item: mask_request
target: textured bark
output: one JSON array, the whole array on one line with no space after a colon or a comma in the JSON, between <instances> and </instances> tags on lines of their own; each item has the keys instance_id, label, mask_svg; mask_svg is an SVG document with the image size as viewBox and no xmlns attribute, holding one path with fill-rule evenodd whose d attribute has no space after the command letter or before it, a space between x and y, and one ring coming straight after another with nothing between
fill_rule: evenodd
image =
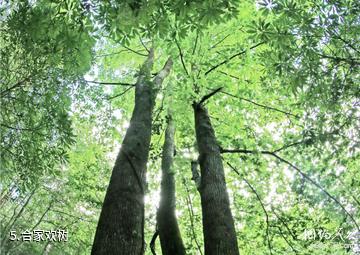
<instances>
[{"instance_id":1,"label":"textured bark","mask_svg":"<svg viewBox=\"0 0 360 255\"><path fill-rule=\"evenodd\" d=\"M153 62L153 51L151 50L148 58L143 65L140 70L135 90L135 105L130 123L114 166L100 216L92 249L92 254L110 255L114 254L135 255L144 254L144 189L145 183L146 165L148 158L151 134L152 111L155 103L155 96L163 80L168 75L173 61L169 59L163 69L158 74L153 81L149 80Z\"/></svg>"},{"instance_id":2,"label":"textured bark","mask_svg":"<svg viewBox=\"0 0 360 255\"><path fill-rule=\"evenodd\" d=\"M162 162L161 166L162 170L161 195L160 205L157 214L157 221L162 253L164 255L182 255L186 254L185 251L177 221L175 213L175 187L174 172L172 168L174 152L175 149L174 138L175 129L173 121L170 115L168 115L168 125L165 134L165 140L162 153Z\"/></svg>"},{"instance_id":3,"label":"textured bark","mask_svg":"<svg viewBox=\"0 0 360 255\"><path fill-rule=\"evenodd\" d=\"M200 104L194 104L195 124L196 136L199 153L199 161L201 173L201 181L199 189L200 193L203 218L203 230L206 255L238 255L239 253L233 218L230 209L229 200L227 192L222 161L219 147L216 140L215 133L213 129L206 109Z\"/></svg>"}]
</instances>

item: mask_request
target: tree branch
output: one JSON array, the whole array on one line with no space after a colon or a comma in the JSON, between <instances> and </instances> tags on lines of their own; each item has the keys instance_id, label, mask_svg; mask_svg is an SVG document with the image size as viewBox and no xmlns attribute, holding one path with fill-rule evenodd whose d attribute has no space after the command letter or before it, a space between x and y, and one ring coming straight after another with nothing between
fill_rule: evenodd
<instances>
[{"instance_id":1,"label":"tree branch","mask_svg":"<svg viewBox=\"0 0 360 255\"><path fill-rule=\"evenodd\" d=\"M291 113L289 112L284 111L273 107L264 105L253 101L242 97L237 96L227 92L223 91L220 92L222 93L235 98L248 102L260 107L264 108L265 109L276 111L282 113L296 118L299 119L299 116Z\"/></svg>"},{"instance_id":2,"label":"tree branch","mask_svg":"<svg viewBox=\"0 0 360 255\"><path fill-rule=\"evenodd\" d=\"M220 40L210 47L207 49L210 50L214 48L228 38L231 34L227 34L225 37Z\"/></svg>"},{"instance_id":3,"label":"tree branch","mask_svg":"<svg viewBox=\"0 0 360 255\"><path fill-rule=\"evenodd\" d=\"M198 101L200 102L195 104L200 105L202 104L211 97L215 95L216 93L220 92L223 88L224 87L220 87L214 90L210 93L202 97L200 101Z\"/></svg>"},{"instance_id":4,"label":"tree branch","mask_svg":"<svg viewBox=\"0 0 360 255\"><path fill-rule=\"evenodd\" d=\"M351 65L360 65L359 59L349 58L344 58L335 56L331 56L319 53L317 53L321 58L330 59L337 62L344 62Z\"/></svg>"},{"instance_id":5,"label":"tree branch","mask_svg":"<svg viewBox=\"0 0 360 255\"><path fill-rule=\"evenodd\" d=\"M240 78L236 76L232 75L220 70L218 70L216 71L224 75L228 76L237 80L240 80Z\"/></svg>"},{"instance_id":6,"label":"tree branch","mask_svg":"<svg viewBox=\"0 0 360 255\"><path fill-rule=\"evenodd\" d=\"M141 37L139 37L140 41L140 42L147 52L150 53L150 51L146 46L142 40Z\"/></svg>"},{"instance_id":7,"label":"tree branch","mask_svg":"<svg viewBox=\"0 0 360 255\"><path fill-rule=\"evenodd\" d=\"M84 218L79 216L73 215L69 213L55 209L51 209L50 211L60 214L62 214L72 218L74 218L81 221L92 223L94 223L93 221L85 219Z\"/></svg>"},{"instance_id":8,"label":"tree branch","mask_svg":"<svg viewBox=\"0 0 360 255\"><path fill-rule=\"evenodd\" d=\"M16 217L13 213L13 215L9 222L5 225L3 229L4 233L5 233L13 228L18 219L19 219L35 193L37 191L38 187L35 187L31 192L24 203L19 211L16 215ZM14 213L16 212L16 208L15 207Z\"/></svg>"},{"instance_id":9,"label":"tree branch","mask_svg":"<svg viewBox=\"0 0 360 255\"><path fill-rule=\"evenodd\" d=\"M148 57L148 54L144 54L139 52L139 51L134 50L126 46L122 45L124 48L136 54L141 56ZM149 51L148 51L149 53L151 52Z\"/></svg>"},{"instance_id":10,"label":"tree branch","mask_svg":"<svg viewBox=\"0 0 360 255\"><path fill-rule=\"evenodd\" d=\"M163 81L169 74L173 64L173 62L171 58L168 58L168 59L165 64L162 70L156 74L155 79L154 77L154 82L157 86L161 85Z\"/></svg>"},{"instance_id":11,"label":"tree branch","mask_svg":"<svg viewBox=\"0 0 360 255\"><path fill-rule=\"evenodd\" d=\"M2 97L12 90L16 88L21 86L22 84L30 79L30 77L27 77L22 80L16 83L12 86L0 92L1 97Z\"/></svg>"},{"instance_id":12,"label":"tree branch","mask_svg":"<svg viewBox=\"0 0 360 255\"><path fill-rule=\"evenodd\" d=\"M234 58L244 54L246 53L248 49L246 49L231 56L227 59L214 66L212 66L209 70L205 72L205 76L219 67L227 63ZM250 50L255 48L265 43L266 42L261 42L259 43L254 45L249 48Z\"/></svg>"},{"instance_id":13,"label":"tree branch","mask_svg":"<svg viewBox=\"0 0 360 255\"><path fill-rule=\"evenodd\" d=\"M119 94L112 96L111 96L106 99L111 100L121 96L125 94L134 87L130 87L126 89Z\"/></svg>"},{"instance_id":14,"label":"tree branch","mask_svg":"<svg viewBox=\"0 0 360 255\"><path fill-rule=\"evenodd\" d=\"M197 47L198 39L199 34L198 31L197 31L194 45L192 53L192 55L194 55Z\"/></svg>"},{"instance_id":15,"label":"tree branch","mask_svg":"<svg viewBox=\"0 0 360 255\"><path fill-rule=\"evenodd\" d=\"M338 199L333 196L319 184L315 181L312 178L302 171L297 167L285 159L279 156L275 153L270 151L260 151L241 149L226 149L220 148L220 152L223 153L238 153L253 154L262 153L260 154L270 155L278 159L279 161L288 165L295 170L304 178L310 182L312 184L318 188L327 196L337 204L339 205L341 209L345 212L346 216L347 214L351 220L359 231L360 231L360 230L359 226L354 218L339 201Z\"/></svg>"},{"instance_id":16,"label":"tree branch","mask_svg":"<svg viewBox=\"0 0 360 255\"><path fill-rule=\"evenodd\" d=\"M272 253L272 246L270 241L269 232L270 223L269 222L269 216L267 211L259 195L255 189L249 182L246 178L242 177L242 178L247 185L249 186L252 191L256 196L265 214L266 218L266 237L268 248L271 255ZM234 167L228 162L227 161L227 165L235 172L240 176L240 174L235 167Z\"/></svg>"},{"instance_id":17,"label":"tree branch","mask_svg":"<svg viewBox=\"0 0 360 255\"><path fill-rule=\"evenodd\" d=\"M31 232L37 228L40 224L46 215L50 210L54 202L55 201L51 201L48 207L47 208L36 223L36 224L32 227Z\"/></svg>"},{"instance_id":18,"label":"tree branch","mask_svg":"<svg viewBox=\"0 0 360 255\"><path fill-rule=\"evenodd\" d=\"M277 218L277 219L281 220L280 221L285 227L293 239L293 240L297 240L297 238L292 232L289 227L283 219L276 213L274 208L272 206L272 211Z\"/></svg>"},{"instance_id":19,"label":"tree branch","mask_svg":"<svg viewBox=\"0 0 360 255\"><path fill-rule=\"evenodd\" d=\"M298 252L293 246L283 233L283 232L280 226L277 226L280 232L280 234L285 241L295 254L299 254Z\"/></svg>"},{"instance_id":20,"label":"tree branch","mask_svg":"<svg viewBox=\"0 0 360 255\"><path fill-rule=\"evenodd\" d=\"M19 131L32 131L30 132L36 131L40 129L41 129L42 126L40 125L36 126L38 127L30 128L20 128L9 126L5 124L1 123L0 126L6 127L6 128Z\"/></svg>"},{"instance_id":21,"label":"tree branch","mask_svg":"<svg viewBox=\"0 0 360 255\"><path fill-rule=\"evenodd\" d=\"M346 187L346 185L343 180L339 177L341 176L337 176L333 173L331 173L330 176L334 177L336 179L340 182L343 187ZM356 196L354 195L349 191L349 194L359 207L360 207L360 202Z\"/></svg>"},{"instance_id":22,"label":"tree branch","mask_svg":"<svg viewBox=\"0 0 360 255\"><path fill-rule=\"evenodd\" d=\"M93 81L83 80L88 83L92 83L102 85L112 85L129 86L133 87L136 85L134 84L123 82L105 82Z\"/></svg>"},{"instance_id":23,"label":"tree branch","mask_svg":"<svg viewBox=\"0 0 360 255\"><path fill-rule=\"evenodd\" d=\"M121 50L116 52L103 54L93 56L96 58L104 57L114 55L120 54L120 53L128 51L126 48L125 50Z\"/></svg>"},{"instance_id":24,"label":"tree branch","mask_svg":"<svg viewBox=\"0 0 360 255\"><path fill-rule=\"evenodd\" d=\"M156 255L155 244L156 246L156 240L159 234L158 230L156 228L156 230L152 237L150 244L150 248L153 255Z\"/></svg>"},{"instance_id":25,"label":"tree branch","mask_svg":"<svg viewBox=\"0 0 360 255\"><path fill-rule=\"evenodd\" d=\"M48 212L50 210L53 203L53 202L52 200L47 208L36 223L31 229L30 232L33 232L40 224ZM21 242L16 245L10 248L8 251L13 250L18 248L23 244L25 243L23 242Z\"/></svg>"},{"instance_id":26,"label":"tree branch","mask_svg":"<svg viewBox=\"0 0 360 255\"><path fill-rule=\"evenodd\" d=\"M179 44L176 38L175 37L175 42L177 46L179 53L181 62L186 74L189 76L189 74L185 64L184 59L183 53Z\"/></svg>"},{"instance_id":27,"label":"tree branch","mask_svg":"<svg viewBox=\"0 0 360 255\"><path fill-rule=\"evenodd\" d=\"M194 213L190 196L189 194L190 194L189 190L186 184L186 180L183 178L182 180L185 187L185 188L187 195L186 199L187 203L188 211L190 217L190 221L191 227L192 238L195 242L197 248L200 254L203 255L200 244L198 243L196 234L195 230L194 221Z\"/></svg>"},{"instance_id":28,"label":"tree branch","mask_svg":"<svg viewBox=\"0 0 360 255\"><path fill-rule=\"evenodd\" d=\"M305 143L309 140L303 140L289 144L283 146L278 149L274 150L273 153L276 153L291 147L296 146L303 143Z\"/></svg>"}]
</instances>

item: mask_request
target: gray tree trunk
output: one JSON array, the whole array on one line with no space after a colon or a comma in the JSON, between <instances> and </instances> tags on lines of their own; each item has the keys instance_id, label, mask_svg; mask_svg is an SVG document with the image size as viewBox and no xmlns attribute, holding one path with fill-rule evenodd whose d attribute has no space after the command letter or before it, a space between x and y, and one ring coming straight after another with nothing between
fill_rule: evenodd
<instances>
[{"instance_id":1,"label":"gray tree trunk","mask_svg":"<svg viewBox=\"0 0 360 255\"><path fill-rule=\"evenodd\" d=\"M175 148L174 137L175 129L172 117L169 113L168 116L168 122L165 134L165 140L162 153L162 162L161 166L162 170L161 195L160 205L157 214L157 221L162 253L164 255L185 255L185 249L182 240L175 212L175 205L176 201L175 194L175 187L174 172L172 168Z\"/></svg>"},{"instance_id":2,"label":"gray tree trunk","mask_svg":"<svg viewBox=\"0 0 360 255\"><path fill-rule=\"evenodd\" d=\"M206 109L200 104L194 103L193 108L194 108L196 136L199 153L199 161L201 172L201 181L199 189L201 198L203 230L204 237L205 251L205 255L238 255L239 253L233 218L231 214L222 161L220 153L220 149L216 140L215 133L213 129Z\"/></svg>"},{"instance_id":3,"label":"gray tree trunk","mask_svg":"<svg viewBox=\"0 0 360 255\"><path fill-rule=\"evenodd\" d=\"M164 78L169 74L173 62L169 58L164 67L151 82L150 75L154 58L152 49L147 59L141 68L139 74L135 89L135 105L130 123L114 166L100 216L92 249L92 255L111 255L113 254L136 255L144 253L144 189L145 183L146 165L148 158L151 135L152 119L152 113L155 102L156 95Z\"/></svg>"}]
</instances>

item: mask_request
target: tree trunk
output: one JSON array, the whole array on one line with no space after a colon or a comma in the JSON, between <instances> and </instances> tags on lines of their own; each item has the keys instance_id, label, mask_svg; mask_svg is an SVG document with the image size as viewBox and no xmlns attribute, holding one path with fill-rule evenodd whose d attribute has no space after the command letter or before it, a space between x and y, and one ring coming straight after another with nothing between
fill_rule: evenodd
<instances>
[{"instance_id":1,"label":"tree trunk","mask_svg":"<svg viewBox=\"0 0 360 255\"><path fill-rule=\"evenodd\" d=\"M160 205L157 214L157 221L162 253L164 255L185 255L185 249L182 240L175 213L175 187L174 172L172 168L175 149L174 139L175 127L171 115L168 113L168 123L165 135L165 140L162 153L162 166L161 164L162 171L161 196Z\"/></svg>"},{"instance_id":2,"label":"tree trunk","mask_svg":"<svg viewBox=\"0 0 360 255\"><path fill-rule=\"evenodd\" d=\"M206 109L200 104L194 103L195 125L197 142L199 153L199 161L201 172L201 181L199 189L200 193L203 218L203 230L206 255L238 255L239 253L233 218L230 210L228 194L226 188L223 166L219 147L216 140L215 133L213 129Z\"/></svg>"},{"instance_id":3,"label":"tree trunk","mask_svg":"<svg viewBox=\"0 0 360 255\"><path fill-rule=\"evenodd\" d=\"M111 255L113 254L136 255L144 253L144 189L145 183L146 165L148 158L151 135L152 117L152 112L155 102L156 94L163 80L169 73L173 62L169 58L164 67L151 82L150 75L154 58L152 49L147 59L141 68L139 74L135 89L135 105L130 123L114 166L100 216L92 249L92 255Z\"/></svg>"}]
</instances>

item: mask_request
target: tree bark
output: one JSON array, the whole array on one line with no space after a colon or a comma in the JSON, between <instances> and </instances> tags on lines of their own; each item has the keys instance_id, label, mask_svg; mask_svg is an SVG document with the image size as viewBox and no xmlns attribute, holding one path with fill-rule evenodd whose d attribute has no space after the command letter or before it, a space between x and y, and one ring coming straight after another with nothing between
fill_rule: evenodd
<instances>
[{"instance_id":1,"label":"tree bark","mask_svg":"<svg viewBox=\"0 0 360 255\"><path fill-rule=\"evenodd\" d=\"M165 140L162 153L162 162L161 166L162 170L161 195L160 205L157 214L157 221L162 253L164 255L185 255L185 249L182 240L175 212L175 204L176 200L175 195L175 187L174 172L172 168L175 148L174 139L175 127L171 115L168 113L168 122L165 134Z\"/></svg>"},{"instance_id":2,"label":"tree bark","mask_svg":"<svg viewBox=\"0 0 360 255\"><path fill-rule=\"evenodd\" d=\"M201 103L193 103L195 122L196 136L199 153L199 161L201 173L201 180L199 189L200 193L203 218L202 217L205 249L205 255L238 255L239 253L234 223L230 208L223 167L220 151L207 111Z\"/></svg>"},{"instance_id":3,"label":"tree bark","mask_svg":"<svg viewBox=\"0 0 360 255\"><path fill-rule=\"evenodd\" d=\"M113 254L136 255L144 253L144 189L145 183L146 165L148 158L151 135L152 119L152 113L155 102L155 98L164 78L169 74L172 64L171 58L167 61L164 67L151 82L150 78L154 57L153 50L151 50L147 59L140 70L137 82L135 86L135 105L129 127L124 138L119 154L118 154L104 201L98 224L92 249L92 255L111 255Z\"/></svg>"}]
</instances>

